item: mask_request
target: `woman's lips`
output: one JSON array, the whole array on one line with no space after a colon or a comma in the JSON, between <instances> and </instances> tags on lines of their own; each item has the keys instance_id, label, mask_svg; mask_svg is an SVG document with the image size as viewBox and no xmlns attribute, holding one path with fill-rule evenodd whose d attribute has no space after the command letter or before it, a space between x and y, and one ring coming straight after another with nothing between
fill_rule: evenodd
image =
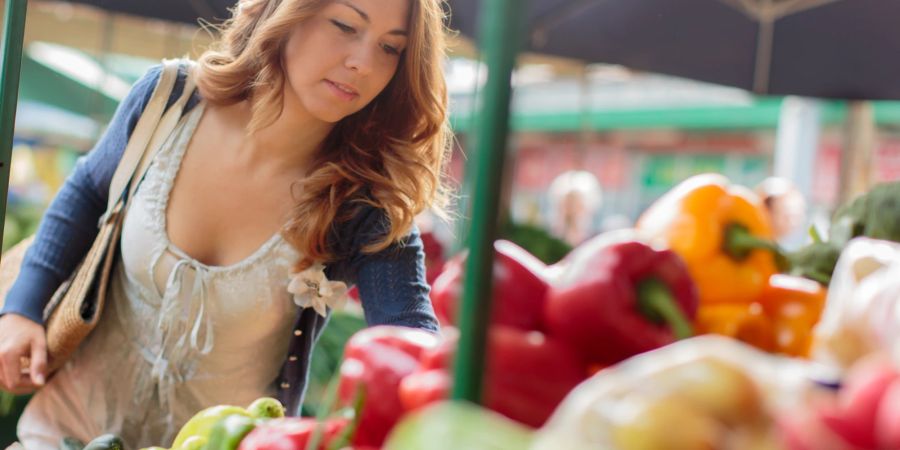
<instances>
[{"instance_id":1,"label":"woman's lips","mask_svg":"<svg viewBox=\"0 0 900 450\"><path fill-rule=\"evenodd\" d=\"M330 80L325 80L325 82L328 86L331 91L338 97L342 99L347 101L355 99L358 95L356 90L349 86L334 82Z\"/></svg>"}]
</instances>

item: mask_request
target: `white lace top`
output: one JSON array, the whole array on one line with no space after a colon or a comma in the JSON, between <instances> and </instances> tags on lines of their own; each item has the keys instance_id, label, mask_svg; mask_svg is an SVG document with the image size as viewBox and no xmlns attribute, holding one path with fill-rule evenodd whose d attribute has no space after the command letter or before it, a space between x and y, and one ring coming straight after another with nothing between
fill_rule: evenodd
<instances>
[{"instance_id":1,"label":"white lace top","mask_svg":"<svg viewBox=\"0 0 900 450\"><path fill-rule=\"evenodd\" d=\"M190 257L170 242L166 230L166 207L184 152L204 109L203 102L187 114L153 162L129 207L123 228L120 260L116 268L107 307L98 327L67 366L37 393L20 422L20 432L40 434L40 421L55 422L47 430L88 440L108 431L122 436L129 448L170 445L180 426L201 409L218 404L246 405L260 396L274 396L274 382L285 359L298 307L288 288L291 268L299 254L277 233L244 261L225 267L206 266ZM26 435L19 438L27 445Z\"/></svg>"}]
</instances>

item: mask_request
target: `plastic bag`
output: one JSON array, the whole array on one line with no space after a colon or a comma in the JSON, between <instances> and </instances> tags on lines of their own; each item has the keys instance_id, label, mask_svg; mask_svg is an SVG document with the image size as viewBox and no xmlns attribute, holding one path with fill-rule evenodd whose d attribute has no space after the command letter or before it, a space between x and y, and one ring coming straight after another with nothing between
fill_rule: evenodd
<instances>
[{"instance_id":1,"label":"plastic bag","mask_svg":"<svg viewBox=\"0 0 900 450\"><path fill-rule=\"evenodd\" d=\"M900 244L887 241L864 238L856 238L844 249L837 264L831 283L825 308L820 321L814 331L813 358L842 370L846 369L862 356L878 351L884 351L889 354L895 363L900 365Z\"/></svg>"},{"instance_id":2,"label":"plastic bag","mask_svg":"<svg viewBox=\"0 0 900 450\"><path fill-rule=\"evenodd\" d=\"M685 340L633 358L597 374L572 391L537 435L532 450L644 449L657 448L776 449L781 448L772 418L772 412L803 401L814 391L818 367L808 361L774 356L727 338L709 335Z\"/></svg>"}]
</instances>

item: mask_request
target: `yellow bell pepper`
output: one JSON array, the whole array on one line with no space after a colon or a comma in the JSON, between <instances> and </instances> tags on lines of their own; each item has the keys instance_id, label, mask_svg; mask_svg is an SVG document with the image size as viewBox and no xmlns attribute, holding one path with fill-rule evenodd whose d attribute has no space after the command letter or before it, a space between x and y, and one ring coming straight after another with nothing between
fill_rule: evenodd
<instances>
[{"instance_id":1,"label":"yellow bell pepper","mask_svg":"<svg viewBox=\"0 0 900 450\"><path fill-rule=\"evenodd\" d=\"M689 178L667 193L645 211L637 223L637 228L653 239L660 240L684 259L699 289L701 309L706 305L729 303L750 303L758 298L771 275L778 270L773 252L777 252L777 247L772 241L772 234L766 211L758 197L749 189L731 184L723 175L704 174Z\"/></svg>"}]
</instances>

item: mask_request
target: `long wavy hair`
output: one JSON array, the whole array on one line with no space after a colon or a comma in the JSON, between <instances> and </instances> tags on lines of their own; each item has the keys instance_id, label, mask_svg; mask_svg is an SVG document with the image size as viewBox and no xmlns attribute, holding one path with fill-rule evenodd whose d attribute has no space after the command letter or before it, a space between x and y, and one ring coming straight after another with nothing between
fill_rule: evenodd
<instances>
[{"instance_id":1,"label":"long wavy hair","mask_svg":"<svg viewBox=\"0 0 900 450\"><path fill-rule=\"evenodd\" d=\"M409 232L416 215L429 207L442 214L448 198L443 177L451 139L447 117L447 91L442 69L447 34L441 0L411 0L407 45L392 79L382 92L364 108L338 122L326 140L309 176L294 183L294 206L291 218L283 231L286 240L303 255L296 268L301 270L316 262L326 263L335 259L334 231L339 224L352 218L360 206L366 204L382 209L387 216L386 233L362 249L366 254L383 250ZM198 60L197 79L201 95L212 104L226 105L248 100L253 108L247 132L252 133L276 121L283 108L282 94L286 77L282 64L284 48L292 30L317 13L332 0L243 0L232 10L232 17L221 26L219 39Z\"/></svg>"}]
</instances>

